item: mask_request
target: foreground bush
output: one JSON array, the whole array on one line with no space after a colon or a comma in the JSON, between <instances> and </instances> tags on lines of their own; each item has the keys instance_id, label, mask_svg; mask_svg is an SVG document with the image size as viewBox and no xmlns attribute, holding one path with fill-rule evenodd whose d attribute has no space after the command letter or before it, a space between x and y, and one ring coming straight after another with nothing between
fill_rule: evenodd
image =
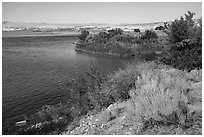
<instances>
[{"instance_id":1,"label":"foreground bush","mask_svg":"<svg viewBox=\"0 0 204 137\"><path fill-rule=\"evenodd\" d=\"M129 90L135 87L135 82L143 72L147 71L150 69L154 69L166 67L168 66L160 66L157 64L153 62L149 62L151 63L143 63L135 64L127 66L124 70L120 70L115 73L116 74L111 74L108 78L108 82L107 82L102 85L104 89L103 89L106 95L107 93L108 98L114 99L113 100L113 102L118 101L122 101L126 100L130 98L129 94Z\"/></svg>"}]
</instances>

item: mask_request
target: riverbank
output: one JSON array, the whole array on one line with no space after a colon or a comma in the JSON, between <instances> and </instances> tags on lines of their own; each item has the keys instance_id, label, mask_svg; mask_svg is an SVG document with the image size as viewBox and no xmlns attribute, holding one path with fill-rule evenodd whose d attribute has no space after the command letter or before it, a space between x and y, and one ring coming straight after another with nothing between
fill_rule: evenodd
<instances>
[{"instance_id":1,"label":"riverbank","mask_svg":"<svg viewBox=\"0 0 204 137\"><path fill-rule=\"evenodd\" d=\"M94 54L108 56L123 57L125 58L132 57L143 54L143 55L147 54L162 55L163 51L162 53L161 49L159 50L145 50L135 51L134 54L125 54L113 53L101 52L91 51L83 49L80 49L75 46L75 51L80 52L88 53L90 54ZM76 44L75 42L74 44Z\"/></svg>"},{"instance_id":2,"label":"riverbank","mask_svg":"<svg viewBox=\"0 0 204 137\"><path fill-rule=\"evenodd\" d=\"M202 134L202 96L201 98L202 90L202 70L193 70L189 73L168 67L150 63L146 64L141 64L140 66L132 65L123 70L119 70L108 79L106 83L106 88L101 90L111 91L112 97L118 98L121 97L121 99L111 104L107 107L96 113L90 113L85 116L82 116L79 120L74 122L61 134L66 135L147 135L145 134L152 135L165 134L174 135L178 134L183 135L198 135ZM129 86L134 82L137 89L133 87L127 90L121 88L124 86ZM124 95L129 95L128 100L122 97L117 94ZM110 90L111 87L117 89ZM141 74L140 78L136 77ZM124 90L124 93L119 92ZM167 90L161 90L165 88ZM185 91L189 90L189 92Z\"/></svg>"}]
</instances>

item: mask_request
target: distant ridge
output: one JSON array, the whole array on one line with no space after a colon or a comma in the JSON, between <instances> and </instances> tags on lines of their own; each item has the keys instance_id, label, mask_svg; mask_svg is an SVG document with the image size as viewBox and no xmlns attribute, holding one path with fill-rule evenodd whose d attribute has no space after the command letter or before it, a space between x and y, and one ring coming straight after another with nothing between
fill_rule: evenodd
<instances>
[{"instance_id":1,"label":"distant ridge","mask_svg":"<svg viewBox=\"0 0 204 137\"><path fill-rule=\"evenodd\" d=\"M62 24L56 24L41 22L43 23L29 22L15 22L7 21L3 21L2 23L4 28L4 26L7 27L35 27L47 25L58 26L99 26L104 25L108 25L110 24L104 23L78 23Z\"/></svg>"},{"instance_id":2,"label":"distant ridge","mask_svg":"<svg viewBox=\"0 0 204 137\"><path fill-rule=\"evenodd\" d=\"M73 26L71 27L76 26L131 26L136 25L134 26L143 25L149 25L160 24L165 23L161 21L146 23L121 23L117 24L105 23L66 23L68 24L64 23L52 23L40 22L42 23L34 22L18 22L6 21L2 21L2 25L4 25L1 27L35 27L48 25L49 26ZM174 22L172 21L164 21L168 23ZM196 23L199 19L194 19Z\"/></svg>"},{"instance_id":3,"label":"distant ridge","mask_svg":"<svg viewBox=\"0 0 204 137\"><path fill-rule=\"evenodd\" d=\"M54 24L42 22L43 23L29 22L31 23L19 22L4 21L3 20L2 25L3 28L8 27L15 27L13 28L18 27L20 28L25 27L29 28L32 27L48 26L73 26L71 27L76 26L130 26L137 25L135 26L140 25L147 25L160 24L165 22L160 22L144 23L126 23L116 24L100 23L78 23L62 24ZM169 20L168 22L170 22Z\"/></svg>"}]
</instances>

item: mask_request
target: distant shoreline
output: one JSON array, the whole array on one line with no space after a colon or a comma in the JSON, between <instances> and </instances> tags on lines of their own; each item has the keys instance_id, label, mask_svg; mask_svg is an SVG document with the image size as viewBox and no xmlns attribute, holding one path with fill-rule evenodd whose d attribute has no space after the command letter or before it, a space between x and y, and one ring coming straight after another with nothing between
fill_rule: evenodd
<instances>
[{"instance_id":1,"label":"distant shoreline","mask_svg":"<svg viewBox=\"0 0 204 137\"><path fill-rule=\"evenodd\" d=\"M63 33L59 32L34 32L30 31L24 32L19 31L16 31L12 32L2 32L2 38L13 37L35 37L50 36L68 36L72 37L77 36L80 34L77 32L61 32Z\"/></svg>"}]
</instances>

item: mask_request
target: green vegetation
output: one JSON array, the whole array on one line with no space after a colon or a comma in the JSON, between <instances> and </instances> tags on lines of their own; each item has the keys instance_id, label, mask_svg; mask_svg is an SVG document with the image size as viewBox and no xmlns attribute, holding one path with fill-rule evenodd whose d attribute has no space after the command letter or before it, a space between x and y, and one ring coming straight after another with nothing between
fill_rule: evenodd
<instances>
[{"instance_id":1,"label":"green vegetation","mask_svg":"<svg viewBox=\"0 0 204 137\"><path fill-rule=\"evenodd\" d=\"M166 64L171 65L176 68L180 69L184 69L189 71L196 68L198 69L202 68L202 23L200 18L197 23L193 20L194 13L188 12L188 14L185 14L185 17L181 17L180 20L175 20L169 27L169 34L168 36L170 45L167 50L167 56L163 57L160 61Z\"/></svg>"},{"instance_id":2,"label":"green vegetation","mask_svg":"<svg viewBox=\"0 0 204 137\"><path fill-rule=\"evenodd\" d=\"M84 29L78 37L81 41L84 41L85 39L89 34L89 32L85 30Z\"/></svg>"},{"instance_id":3,"label":"green vegetation","mask_svg":"<svg viewBox=\"0 0 204 137\"><path fill-rule=\"evenodd\" d=\"M134 32L140 32L140 29L134 29Z\"/></svg>"},{"instance_id":4,"label":"green vegetation","mask_svg":"<svg viewBox=\"0 0 204 137\"><path fill-rule=\"evenodd\" d=\"M80 34L84 36L78 44L77 43L76 49L81 49L87 51L106 54L110 55L125 56L133 56L139 53L151 52L153 53L156 51L163 51L163 56L158 60L165 64L170 65L176 68L189 71L193 69L200 69L202 66L202 18L197 21L193 19L194 14L189 11L183 18L181 15L180 19L177 19L170 24L164 23L164 27L162 26L156 27L155 29L162 33L166 33L169 35L158 36L158 34L152 30L146 30L145 32L138 35L137 36L125 34L121 29L113 29L106 32L101 32L95 35L90 35L87 31L86 35L83 35L84 31Z\"/></svg>"},{"instance_id":5,"label":"green vegetation","mask_svg":"<svg viewBox=\"0 0 204 137\"><path fill-rule=\"evenodd\" d=\"M165 30L165 27L163 26L159 26L154 29L156 30Z\"/></svg>"},{"instance_id":6,"label":"green vegetation","mask_svg":"<svg viewBox=\"0 0 204 137\"><path fill-rule=\"evenodd\" d=\"M150 30L146 30L144 34L144 36L143 34L141 38L142 40L149 39L157 39L158 37L156 33L154 31Z\"/></svg>"},{"instance_id":7,"label":"green vegetation","mask_svg":"<svg viewBox=\"0 0 204 137\"><path fill-rule=\"evenodd\" d=\"M79 49L87 51L96 52L110 55L125 56L125 57L129 56L133 56L138 53L143 51L147 49L143 48L148 45L153 45L150 43L158 43L157 40L158 36L157 35L154 31L150 30L148 30L138 36L134 36L126 34L120 29L118 28L110 30L107 32L101 32L97 34L93 35L89 34L90 35L84 35L84 31L80 34L87 37L84 39L80 39L80 41L76 46L76 50L80 50ZM151 46L151 51L154 50L156 50L152 47ZM88 33L89 32L85 33L88 34ZM154 46L155 48L157 47L155 46Z\"/></svg>"}]
</instances>

